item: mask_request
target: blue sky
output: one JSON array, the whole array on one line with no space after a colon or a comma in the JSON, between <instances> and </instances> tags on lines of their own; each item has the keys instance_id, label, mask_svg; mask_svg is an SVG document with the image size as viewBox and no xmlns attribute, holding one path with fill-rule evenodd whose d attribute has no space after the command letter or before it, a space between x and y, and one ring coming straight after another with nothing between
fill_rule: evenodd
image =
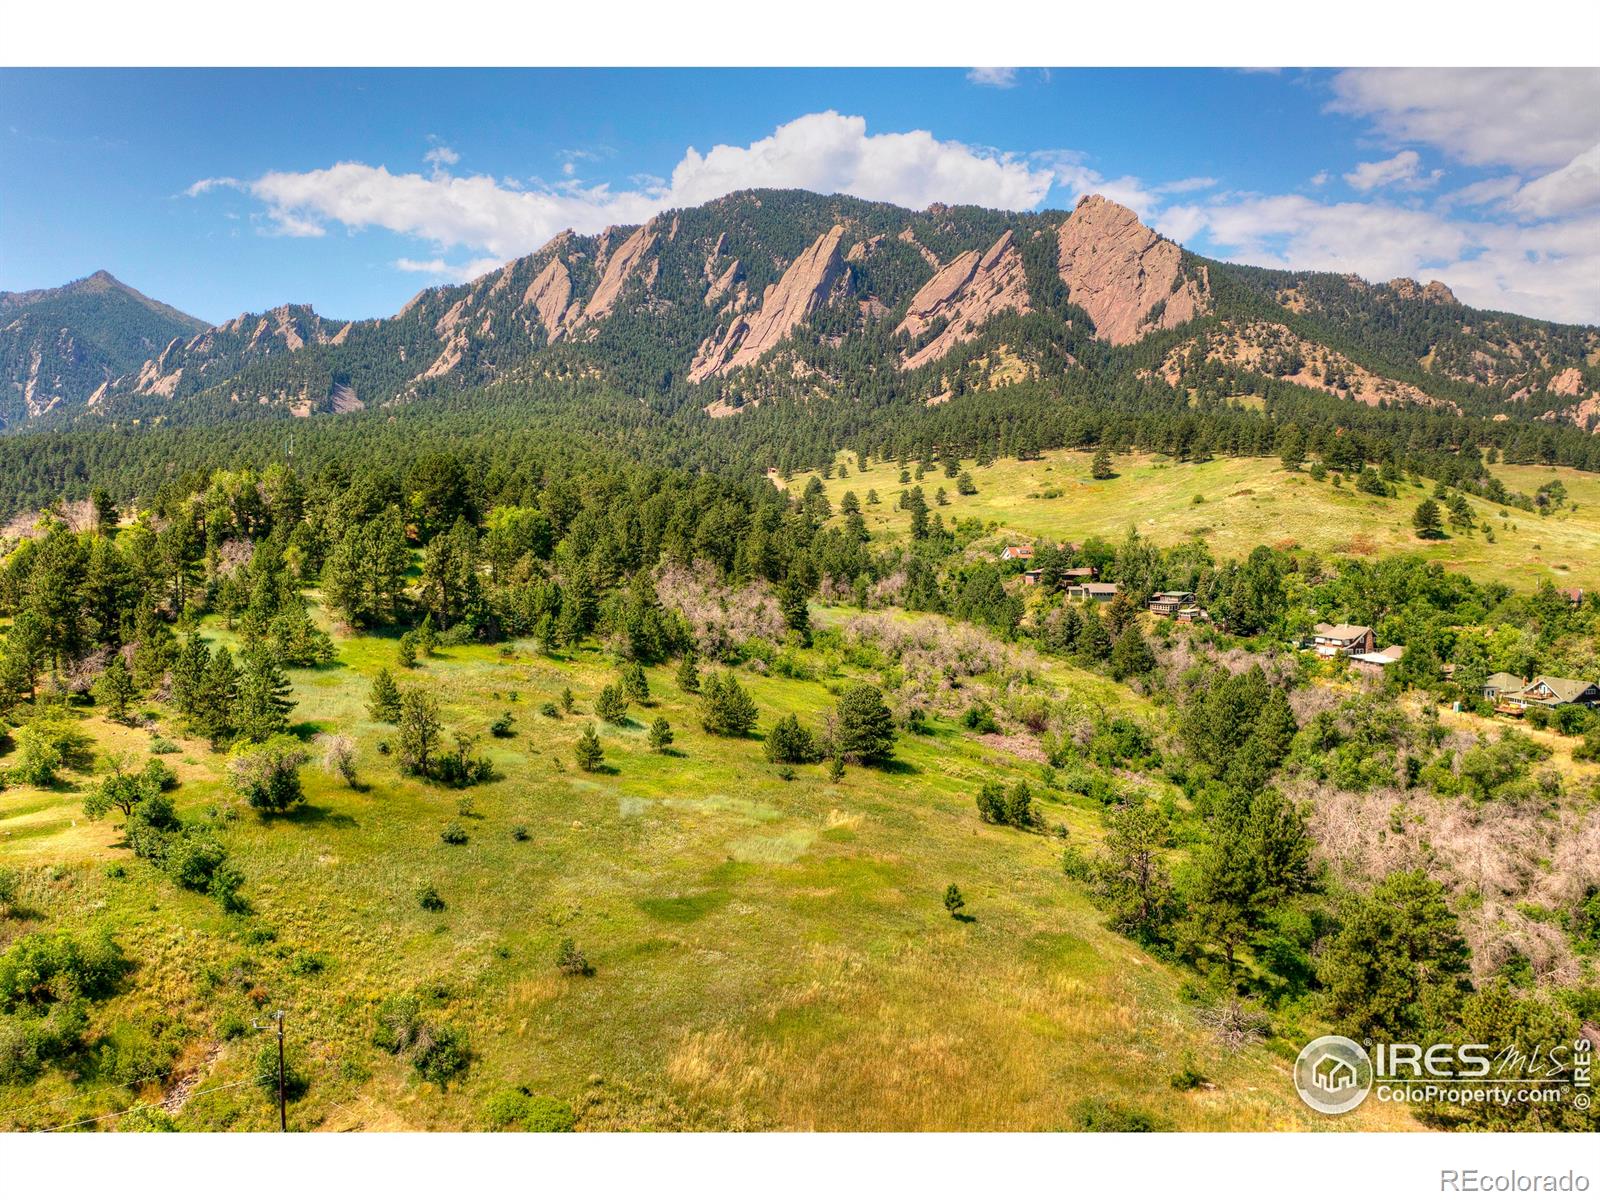
<instances>
[{"instance_id":1,"label":"blue sky","mask_svg":"<svg viewBox=\"0 0 1600 1200\"><path fill-rule=\"evenodd\" d=\"M808 186L922 207L934 199L1015 208L1068 207L1084 192L1100 191L1135 208L1147 222L1199 252L1240 261L1445 279L1466 302L1566 320L1600 321L1600 72L1432 70L1235 72L1192 70L892 70L0 71L0 289L48 286L104 268L147 293L214 322L286 301L308 302L332 318L389 315L420 287L467 277L536 247L567 225L586 233L746 186Z\"/></svg>"}]
</instances>

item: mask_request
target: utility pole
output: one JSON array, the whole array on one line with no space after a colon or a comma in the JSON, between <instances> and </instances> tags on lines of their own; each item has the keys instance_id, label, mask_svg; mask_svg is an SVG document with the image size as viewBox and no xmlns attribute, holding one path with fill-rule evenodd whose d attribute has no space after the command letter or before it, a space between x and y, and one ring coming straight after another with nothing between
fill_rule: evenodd
<instances>
[{"instance_id":1,"label":"utility pole","mask_svg":"<svg viewBox=\"0 0 1600 1200\"><path fill-rule=\"evenodd\" d=\"M277 1092L280 1115L280 1132L287 1132L286 1111L285 1065L284 1036L284 1010L278 1010L272 1015L276 1023L277 1047ZM252 1026L259 1030L272 1028L272 1026L252 1022Z\"/></svg>"}]
</instances>

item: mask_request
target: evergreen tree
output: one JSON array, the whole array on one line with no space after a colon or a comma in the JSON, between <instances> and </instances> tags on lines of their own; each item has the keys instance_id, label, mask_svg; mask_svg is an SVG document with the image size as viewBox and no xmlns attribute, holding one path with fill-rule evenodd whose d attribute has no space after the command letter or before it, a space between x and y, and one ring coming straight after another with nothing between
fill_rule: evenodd
<instances>
[{"instance_id":1,"label":"evergreen tree","mask_svg":"<svg viewBox=\"0 0 1600 1200\"><path fill-rule=\"evenodd\" d=\"M943 900L944 907L952 918L957 918L965 906L965 902L959 888L956 884L952 883L947 886Z\"/></svg>"},{"instance_id":2,"label":"evergreen tree","mask_svg":"<svg viewBox=\"0 0 1600 1200\"><path fill-rule=\"evenodd\" d=\"M1420 538L1436 539L1443 535L1441 510L1433 499L1424 499L1414 511L1412 521L1415 531Z\"/></svg>"},{"instance_id":3,"label":"evergreen tree","mask_svg":"<svg viewBox=\"0 0 1600 1200\"><path fill-rule=\"evenodd\" d=\"M746 737L756 724L758 713L754 702L730 671L712 675L704 684L700 706L700 720L706 732L725 737Z\"/></svg>"},{"instance_id":4,"label":"evergreen tree","mask_svg":"<svg viewBox=\"0 0 1600 1200\"><path fill-rule=\"evenodd\" d=\"M397 725L401 715L402 699L400 691L388 669L381 666L370 688L367 703L367 710L374 720Z\"/></svg>"},{"instance_id":5,"label":"evergreen tree","mask_svg":"<svg viewBox=\"0 0 1600 1200\"><path fill-rule=\"evenodd\" d=\"M139 692L120 652L113 653L106 668L96 679L92 690L96 702L103 706L111 719L121 722L126 719L130 705L138 698Z\"/></svg>"},{"instance_id":6,"label":"evergreen tree","mask_svg":"<svg viewBox=\"0 0 1600 1200\"><path fill-rule=\"evenodd\" d=\"M239 694L239 673L227 648L222 646L211 657L206 669L191 724L196 734L208 739L214 748L220 748L234 733L233 715Z\"/></svg>"},{"instance_id":7,"label":"evergreen tree","mask_svg":"<svg viewBox=\"0 0 1600 1200\"><path fill-rule=\"evenodd\" d=\"M438 752L442 730L437 701L424 688L414 688L403 693L398 727L399 733L399 759L402 772L425 777L432 771L435 756Z\"/></svg>"},{"instance_id":8,"label":"evergreen tree","mask_svg":"<svg viewBox=\"0 0 1600 1200\"><path fill-rule=\"evenodd\" d=\"M648 731L648 743L653 750L658 753L667 753L674 739L674 734L670 723L663 717L658 716L652 722Z\"/></svg>"},{"instance_id":9,"label":"evergreen tree","mask_svg":"<svg viewBox=\"0 0 1600 1200\"><path fill-rule=\"evenodd\" d=\"M1112 676L1119 681L1144 674L1153 669L1157 663L1154 656L1136 624L1130 622L1118 637L1112 649L1109 663Z\"/></svg>"},{"instance_id":10,"label":"evergreen tree","mask_svg":"<svg viewBox=\"0 0 1600 1200\"><path fill-rule=\"evenodd\" d=\"M845 756L859 762L872 762L892 755L896 737L892 713L884 703L880 689L867 684L859 683L845 689L836 706L837 750Z\"/></svg>"},{"instance_id":11,"label":"evergreen tree","mask_svg":"<svg viewBox=\"0 0 1600 1200\"><path fill-rule=\"evenodd\" d=\"M785 715L775 722L764 741L764 752L769 761L777 763L806 763L818 761L819 755L813 736L799 722L795 715L791 713Z\"/></svg>"},{"instance_id":12,"label":"evergreen tree","mask_svg":"<svg viewBox=\"0 0 1600 1200\"><path fill-rule=\"evenodd\" d=\"M287 715L295 706L290 682L265 643L258 641L247 646L242 658L243 668L240 672L234 725L239 735L252 742L264 742L287 729Z\"/></svg>"},{"instance_id":13,"label":"evergreen tree","mask_svg":"<svg viewBox=\"0 0 1600 1200\"><path fill-rule=\"evenodd\" d=\"M675 681L679 689L689 694L698 694L701 684L695 656L691 650L683 655L676 672Z\"/></svg>"},{"instance_id":14,"label":"evergreen tree","mask_svg":"<svg viewBox=\"0 0 1600 1200\"><path fill-rule=\"evenodd\" d=\"M1103 447L1096 451L1091 464L1091 475L1093 479L1102 480L1113 478L1114 472L1112 458L1108 450Z\"/></svg>"},{"instance_id":15,"label":"evergreen tree","mask_svg":"<svg viewBox=\"0 0 1600 1200\"><path fill-rule=\"evenodd\" d=\"M624 666L621 675L621 684L629 700L642 705L649 705L651 697L648 680L642 667L637 661Z\"/></svg>"},{"instance_id":16,"label":"evergreen tree","mask_svg":"<svg viewBox=\"0 0 1600 1200\"><path fill-rule=\"evenodd\" d=\"M623 689L619 686L613 684L602 687L595 704L595 713L604 721L610 724L620 725L627 719L628 701Z\"/></svg>"},{"instance_id":17,"label":"evergreen tree","mask_svg":"<svg viewBox=\"0 0 1600 1200\"><path fill-rule=\"evenodd\" d=\"M596 772L603 764L603 749L592 724L586 724L575 747L575 758L580 768L587 772Z\"/></svg>"},{"instance_id":18,"label":"evergreen tree","mask_svg":"<svg viewBox=\"0 0 1600 1200\"><path fill-rule=\"evenodd\" d=\"M1108 815L1102 853L1093 870L1094 893L1109 909L1114 929L1145 943L1162 940L1173 911L1173 894L1161 854L1170 839L1170 827L1163 813L1152 802L1137 801L1121 804Z\"/></svg>"}]
</instances>

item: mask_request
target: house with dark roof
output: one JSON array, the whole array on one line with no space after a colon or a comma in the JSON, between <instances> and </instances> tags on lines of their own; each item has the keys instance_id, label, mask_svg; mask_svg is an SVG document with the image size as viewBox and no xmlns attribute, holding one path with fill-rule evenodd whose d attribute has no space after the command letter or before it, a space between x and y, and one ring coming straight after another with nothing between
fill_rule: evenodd
<instances>
[{"instance_id":1,"label":"house with dark roof","mask_svg":"<svg viewBox=\"0 0 1600 1200\"><path fill-rule=\"evenodd\" d=\"M1346 624L1336 624L1318 623L1313 630L1312 648L1318 656L1327 657L1371 653L1376 649L1374 632L1371 627Z\"/></svg>"}]
</instances>

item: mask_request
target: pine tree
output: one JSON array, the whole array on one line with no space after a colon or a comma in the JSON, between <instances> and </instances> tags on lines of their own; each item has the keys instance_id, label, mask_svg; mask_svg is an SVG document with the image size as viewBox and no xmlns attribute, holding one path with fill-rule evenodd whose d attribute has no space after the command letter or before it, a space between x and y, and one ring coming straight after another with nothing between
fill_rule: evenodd
<instances>
[{"instance_id":1,"label":"pine tree","mask_svg":"<svg viewBox=\"0 0 1600 1200\"><path fill-rule=\"evenodd\" d=\"M595 705L596 715L609 724L618 725L627 720L628 700L622 688L614 684L603 687L598 696Z\"/></svg>"},{"instance_id":2,"label":"pine tree","mask_svg":"<svg viewBox=\"0 0 1600 1200\"><path fill-rule=\"evenodd\" d=\"M670 724L665 718L657 716L651 724L648 731L648 742L654 752L666 754L674 739L674 734Z\"/></svg>"},{"instance_id":3,"label":"pine tree","mask_svg":"<svg viewBox=\"0 0 1600 1200\"><path fill-rule=\"evenodd\" d=\"M1417 507L1413 515L1413 525L1418 536L1425 539L1436 539L1443 535L1440 506L1431 499L1425 499Z\"/></svg>"},{"instance_id":4,"label":"pine tree","mask_svg":"<svg viewBox=\"0 0 1600 1200\"><path fill-rule=\"evenodd\" d=\"M234 725L241 736L252 742L263 742L287 729L287 715L295 706L290 682L266 642L258 641L246 647L242 660Z\"/></svg>"},{"instance_id":5,"label":"pine tree","mask_svg":"<svg viewBox=\"0 0 1600 1200\"><path fill-rule=\"evenodd\" d=\"M1095 606L1092 602L1082 613L1082 620L1077 642L1078 651L1085 658L1094 662L1101 662L1109 658L1113 645L1110 635Z\"/></svg>"},{"instance_id":6,"label":"pine tree","mask_svg":"<svg viewBox=\"0 0 1600 1200\"><path fill-rule=\"evenodd\" d=\"M604 757L602 746L592 724L586 724L575 747L575 757L580 768L587 772L595 772L602 766Z\"/></svg>"},{"instance_id":7,"label":"pine tree","mask_svg":"<svg viewBox=\"0 0 1600 1200\"><path fill-rule=\"evenodd\" d=\"M239 673L227 648L222 646L211 658L207 666L191 722L195 732L209 740L214 747L219 747L227 741L233 732L233 715L239 692Z\"/></svg>"},{"instance_id":8,"label":"pine tree","mask_svg":"<svg viewBox=\"0 0 1600 1200\"><path fill-rule=\"evenodd\" d=\"M684 654L676 671L675 680L679 689L689 694L696 694L700 691L701 683L694 653L690 651Z\"/></svg>"},{"instance_id":9,"label":"pine tree","mask_svg":"<svg viewBox=\"0 0 1600 1200\"><path fill-rule=\"evenodd\" d=\"M381 667L370 688L367 704L367 710L374 720L394 724L399 721L401 710L401 694L392 676L386 667Z\"/></svg>"},{"instance_id":10,"label":"pine tree","mask_svg":"<svg viewBox=\"0 0 1600 1200\"><path fill-rule=\"evenodd\" d=\"M1114 474L1112 459L1109 452L1106 448L1102 447L1096 451L1092 460L1091 469L1091 477L1097 480L1104 480L1112 478Z\"/></svg>"},{"instance_id":11,"label":"pine tree","mask_svg":"<svg viewBox=\"0 0 1600 1200\"><path fill-rule=\"evenodd\" d=\"M868 762L886 758L892 753L896 737L892 714L884 703L879 689L869 684L854 684L842 693L836 706L837 748L842 754L859 762Z\"/></svg>"},{"instance_id":12,"label":"pine tree","mask_svg":"<svg viewBox=\"0 0 1600 1200\"><path fill-rule=\"evenodd\" d=\"M701 723L706 732L721 736L734 737L746 737L755 725L758 715L754 702L730 671L711 676L704 686L700 708Z\"/></svg>"},{"instance_id":13,"label":"pine tree","mask_svg":"<svg viewBox=\"0 0 1600 1200\"><path fill-rule=\"evenodd\" d=\"M961 910L965 907L965 902L959 888L956 884L952 883L947 886L943 900L944 907L952 918L958 918Z\"/></svg>"},{"instance_id":14,"label":"pine tree","mask_svg":"<svg viewBox=\"0 0 1600 1200\"><path fill-rule=\"evenodd\" d=\"M92 691L96 702L102 705L113 720L120 722L125 720L130 706L139 694L131 674L127 668L120 651L113 653L106 668L95 681Z\"/></svg>"},{"instance_id":15,"label":"pine tree","mask_svg":"<svg viewBox=\"0 0 1600 1200\"><path fill-rule=\"evenodd\" d=\"M437 701L423 687L405 691L402 698L399 724L399 754L401 769L408 774L426 776L430 773L439 746L442 728Z\"/></svg>"},{"instance_id":16,"label":"pine tree","mask_svg":"<svg viewBox=\"0 0 1600 1200\"><path fill-rule=\"evenodd\" d=\"M633 662L624 667L621 674L621 683L629 700L642 705L648 705L651 697L647 676L639 662Z\"/></svg>"}]
</instances>

